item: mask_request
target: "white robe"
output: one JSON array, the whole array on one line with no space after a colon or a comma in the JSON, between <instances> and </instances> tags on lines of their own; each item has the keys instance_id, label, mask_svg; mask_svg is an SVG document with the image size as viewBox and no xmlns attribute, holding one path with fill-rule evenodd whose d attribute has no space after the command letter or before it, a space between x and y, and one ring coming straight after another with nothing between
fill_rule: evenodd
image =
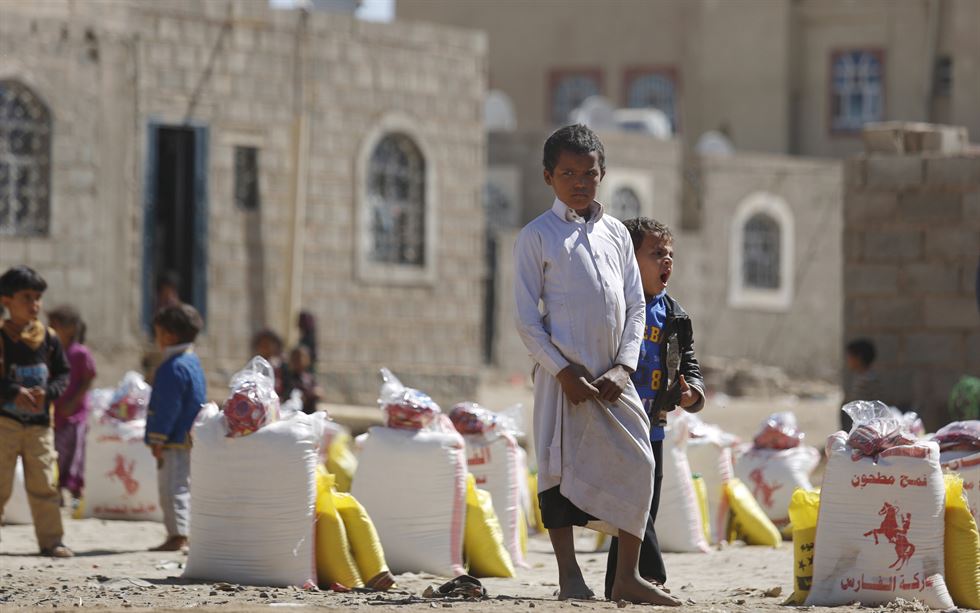
<instances>
[{"instance_id":1,"label":"white robe","mask_svg":"<svg viewBox=\"0 0 980 613\"><path fill-rule=\"evenodd\" d=\"M617 364L636 369L645 321L645 299L629 233L621 222L603 214L603 205L593 202L591 219L586 221L556 198L552 207L522 229L515 244L516 327L534 362L534 434L539 466L538 483L540 492L560 485L560 492L579 508L615 528L643 537L653 493L653 459L649 437L650 424L632 382L615 404L593 399L574 406L566 398L555 376L572 361L583 366L596 378Z\"/></svg>"}]
</instances>

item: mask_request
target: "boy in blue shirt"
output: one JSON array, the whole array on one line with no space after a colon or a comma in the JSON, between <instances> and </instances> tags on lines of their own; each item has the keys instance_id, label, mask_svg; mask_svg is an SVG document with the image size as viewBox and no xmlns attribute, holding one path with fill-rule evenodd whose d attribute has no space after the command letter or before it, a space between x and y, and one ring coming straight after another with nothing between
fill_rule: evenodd
<instances>
[{"instance_id":1,"label":"boy in blue shirt","mask_svg":"<svg viewBox=\"0 0 980 613\"><path fill-rule=\"evenodd\" d=\"M188 551L190 495L189 489L191 440L190 432L200 408L206 401L206 383L200 362L193 350L193 343L203 326L202 318L192 306L184 304L163 307L155 316L153 322L156 342L163 353L163 361L156 371L148 411L145 439L158 463L158 484L160 503L168 535L166 541L151 551Z\"/></svg>"},{"instance_id":2,"label":"boy in blue shirt","mask_svg":"<svg viewBox=\"0 0 980 613\"><path fill-rule=\"evenodd\" d=\"M639 568L641 576L656 585L662 586L666 581L666 572L655 530L655 525L663 477L663 444L667 413L679 406L690 412L700 411L704 407L705 389L699 365L694 352L692 323L689 317L675 300L668 295L666 288L672 273L673 259L673 236L668 226L649 218L641 217L624 221L631 237L646 299L646 319L639 362L631 377L650 420L651 426L650 438L655 460L654 490L649 517L640 552ZM606 598L610 597L616 572L618 539L613 539L609 550L605 588Z\"/></svg>"}]
</instances>

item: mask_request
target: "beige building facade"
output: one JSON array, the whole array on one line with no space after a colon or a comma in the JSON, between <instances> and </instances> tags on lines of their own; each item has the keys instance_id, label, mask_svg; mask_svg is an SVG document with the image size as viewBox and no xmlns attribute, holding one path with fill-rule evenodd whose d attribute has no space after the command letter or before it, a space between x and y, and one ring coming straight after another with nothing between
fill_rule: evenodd
<instances>
[{"instance_id":1,"label":"beige building facade","mask_svg":"<svg viewBox=\"0 0 980 613\"><path fill-rule=\"evenodd\" d=\"M685 146L692 149L705 131L718 130L729 136L737 150L822 157L841 157L861 151L860 128L864 122L889 120L930 121L967 126L973 135L980 132L980 37L976 36L980 4L972 0L702 0L567 0L563 2L397 0L398 19L442 23L485 30L489 38L489 88L502 91L513 101L518 128L537 129L566 123L567 113L589 94L600 94L617 107L654 106L666 111Z\"/></svg>"},{"instance_id":2,"label":"beige building facade","mask_svg":"<svg viewBox=\"0 0 980 613\"><path fill-rule=\"evenodd\" d=\"M204 312L207 327L198 344L214 397L250 356L251 334L267 325L296 342L295 319L302 308L318 318L319 372L330 401L374 403L380 366L386 366L445 403L471 398L479 371L483 251L472 249L484 236L480 189L484 182L485 135L481 124L486 75L486 39L481 33L434 25L365 23L339 13L273 10L264 0L49 1L0 3L0 99L5 169L0 167L0 268L24 262L40 271L50 283L45 306L71 301L88 321L89 344L97 353L101 385L113 385L124 370L138 368L155 302L154 279L169 269L180 273L181 297Z\"/></svg>"}]
</instances>

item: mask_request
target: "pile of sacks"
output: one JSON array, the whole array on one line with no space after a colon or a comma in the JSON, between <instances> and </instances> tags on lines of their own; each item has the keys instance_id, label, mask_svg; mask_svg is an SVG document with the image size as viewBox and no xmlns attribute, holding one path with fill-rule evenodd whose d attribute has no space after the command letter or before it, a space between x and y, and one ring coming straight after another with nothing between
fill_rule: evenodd
<instances>
[{"instance_id":1,"label":"pile of sacks","mask_svg":"<svg viewBox=\"0 0 980 613\"><path fill-rule=\"evenodd\" d=\"M867 605L879 605L901 598L920 601L931 608L980 607L980 541L975 522L967 510L962 479L952 475L944 479L937 442L920 440L882 403L858 401L843 407L855 424L850 433L839 432L829 437L827 444L828 462L821 492L795 491L788 511L793 524L795 587L792 602L817 606L835 606L858 602Z\"/></svg>"},{"instance_id":2,"label":"pile of sacks","mask_svg":"<svg viewBox=\"0 0 980 613\"><path fill-rule=\"evenodd\" d=\"M754 499L749 489L734 476L732 448L737 444L737 438L721 430L718 426L702 422L697 416L684 412L669 414L664 443L661 500L656 522L658 538L663 552L709 552L711 542L739 539L751 545L779 546L781 539L778 531Z\"/></svg>"},{"instance_id":3,"label":"pile of sacks","mask_svg":"<svg viewBox=\"0 0 980 613\"><path fill-rule=\"evenodd\" d=\"M372 428L358 439L359 451L351 491L372 516L392 570L396 572L427 572L444 576L456 576L468 571L477 576L513 577L516 567L525 566L527 530L525 501L529 499L526 458L516 439L518 432L514 420L471 403L460 404L447 416L429 396L416 389L405 387L389 370L382 369L383 382L379 402L384 415L384 425Z\"/></svg>"},{"instance_id":4,"label":"pile of sacks","mask_svg":"<svg viewBox=\"0 0 980 613\"><path fill-rule=\"evenodd\" d=\"M980 420L951 422L937 431L932 438L939 446L941 464L944 470L955 474L962 478L970 512L980 524Z\"/></svg>"},{"instance_id":5,"label":"pile of sacks","mask_svg":"<svg viewBox=\"0 0 980 613\"><path fill-rule=\"evenodd\" d=\"M138 372L130 371L125 374L115 390L92 390L90 397L90 411L87 424L84 475L85 486L84 495L76 515L81 517L157 521L162 521L162 512L159 506L156 460L144 442L147 410L152 389Z\"/></svg>"},{"instance_id":6,"label":"pile of sacks","mask_svg":"<svg viewBox=\"0 0 980 613\"><path fill-rule=\"evenodd\" d=\"M232 377L229 396L221 408L211 402L203 407L193 428L195 446L191 462L191 549L183 576L193 579L270 586L296 586L310 589L318 584L343 589L369 586L384 589L393 584L372 520L352 496L335 491L334 477L323 470L325 443L339 432L322 412L307 416L292 405L280 407L274 388L273 368L258 356Z\"/></svg>"},{"instance_id":7,"label":"pile of sacks","mask_svg":"<svg viewBox=\"0 0 980 613\"><path fill-rule=\"evenodd\" d=\"M758 432L751 443L739 447L735 464L735 476L746 485L769 519L786 536L790 536L791 524L788 512L791 496L796 489L813 490L810 477L820 461L820 454L817 449L803 444L805 434L799 430L795 415L791 412L779 412L771 415L762 423Z\"/></svg>"}]
</instances>

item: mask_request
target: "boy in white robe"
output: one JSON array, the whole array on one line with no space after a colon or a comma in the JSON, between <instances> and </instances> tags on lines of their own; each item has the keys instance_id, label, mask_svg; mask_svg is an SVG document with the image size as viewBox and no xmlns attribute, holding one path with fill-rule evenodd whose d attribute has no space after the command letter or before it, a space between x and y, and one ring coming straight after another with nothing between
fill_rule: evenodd
<instances>
[{"instance_id":1,"label":"boy in white robe","mask_svg":"<svg viewBox=\"0 0 980 613\"><path fill-rule=\"evenodd\" d=\"M545 526L549 531L559 567L559 599L593 599L575 558L572 525L599 527L620 537L617 570L612 591L613 600L676 606L681 603L642 578L638 571L639 552L653 493L653 459L649 437L649 421L629 376L638 362L645 317L645 299L630 236L622 222L603 214L603 206L593 199L605 171L604 148L594 133L583 125L564 126L549 137L544 148L544 180L555 192L553 207L528 224L519 234L515 247L517 328L535 363L534 434L539 466L539 497Z\"/></svg>"}]
</instances>

